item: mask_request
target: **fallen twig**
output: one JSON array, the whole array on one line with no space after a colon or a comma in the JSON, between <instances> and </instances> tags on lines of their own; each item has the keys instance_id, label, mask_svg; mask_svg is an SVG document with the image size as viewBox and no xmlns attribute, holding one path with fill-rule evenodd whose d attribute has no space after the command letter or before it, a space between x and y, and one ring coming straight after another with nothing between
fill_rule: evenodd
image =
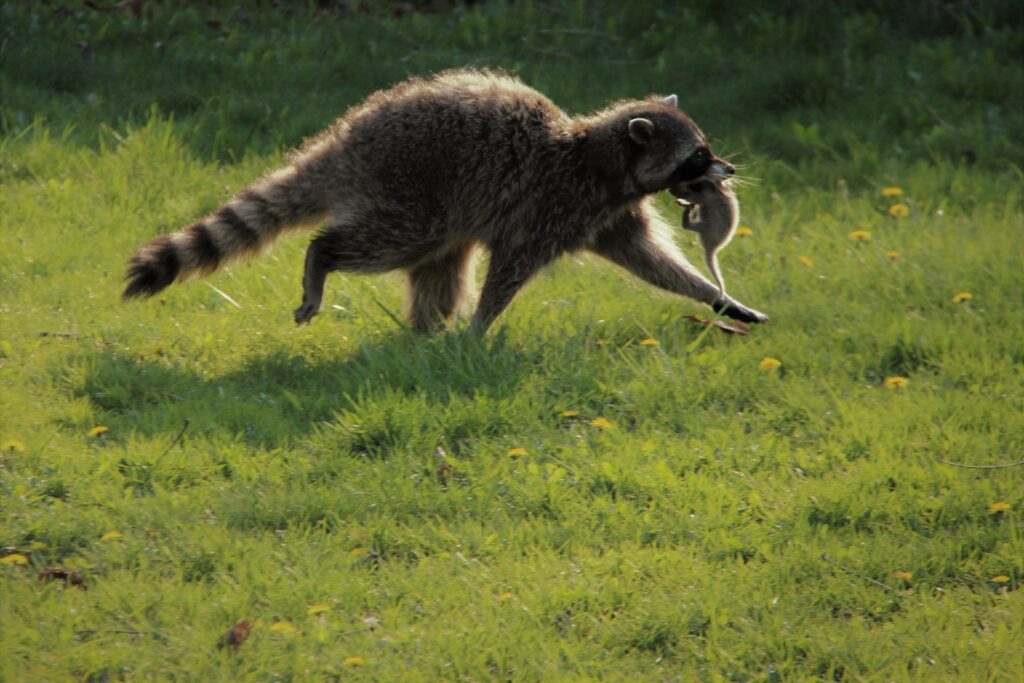
<instances>
[{"instance_id":1,"label":"fallen twig","mask_svg":"<svg viewBox=\"0 0 1024 683\"><path fill-rule=\"evenodd\" d=\"M165 391L144 383L140 383L140 385L153 392L167 396L173 398L177 400L185 400L184 397L178 395L171 392Z\"/></svg>"},{"instance_id":2,"label":"fallen twig","mask_svg":"<svg viewBox=\"0 0 1024 683\"><path fill-rule=\"evenodd\" d=\"M947 465L971 469L997 469L1014 467L1024 465L1024 460L1020 460L1015 462L990 465L975 465L950 461L944 459L940 459L939 462Z\"/></svg>"},{"instance_id":3,"label":"fallen twig","mask_svg":"<svg viewBox=\"0 0 1024 683\"><path fill-rule=\"evenodd\" d=\"M535 32L539 34L555 34L578 35L584 35L598 37L608 41L621 42L621 38L615 35L587 29L573 28L554 28L550 29L539 29Z\"/></svg>"},{"instance_id":4,"label":"fallen twig","mask_svg":"<svg viewBox=\"0 0 1024 683\"><path fill-rule=\"evenodd\" d=\"M79 637L86 637L99 634L125 635L140 636L151 636L158 639L166 639L165 635L159 632L153 631L144 631L132 629L91 629L87 630L75 630L75 635Z\"/></svg>"},{"instance_id":5,"label":"fallen twig","mask_svg":"<svg viewBox=\"0 0 1024 683\"><path fill-rule=\"evenodd\" d=\"M883 583L840 564L831 559L827 554L822 554L822 559L828 564L849 574L857 577L870 583L887 591L893 591L894 589L886 584Z\"/></svg>"}]
</instances>

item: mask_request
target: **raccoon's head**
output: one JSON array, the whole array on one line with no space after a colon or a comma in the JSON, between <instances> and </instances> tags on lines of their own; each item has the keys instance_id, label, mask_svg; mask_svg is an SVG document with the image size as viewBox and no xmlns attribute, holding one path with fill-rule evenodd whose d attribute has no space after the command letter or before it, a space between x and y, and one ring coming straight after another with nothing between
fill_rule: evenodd
<instances>
[{"instance_id":1,"label":"raccoon's head","mask_svg":"<svg viewBox=\"0 0 1024 683\"><path fill-rule=\"evenodd\" d=\"M638 190L645 194L667 189L680 188L704 179L718 184L734 173L734 167L714 154L700 129L688 116L678 109L678 101L675 95L664 98L658 98L641 103L646 106L632 112L626 124L632 155L631 174Z\"/></svg>"}]
</instances>

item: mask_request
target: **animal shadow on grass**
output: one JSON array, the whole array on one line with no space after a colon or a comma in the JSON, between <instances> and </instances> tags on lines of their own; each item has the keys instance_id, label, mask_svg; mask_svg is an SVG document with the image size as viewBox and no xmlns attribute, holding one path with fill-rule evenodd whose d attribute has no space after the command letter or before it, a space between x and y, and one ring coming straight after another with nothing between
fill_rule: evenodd
<instances>
[{"instance_id":1,"label":"animal shadow on grass","mask_svg":"<svg viewBox=\"0 0 1024 683\"><path fill-rule=\"evenodd\" d=\"M77 359L83 371L71 392L90 401L107 425L123 435L132 432L148 437L179 432L187 419L189 436L215 433L232 435L250 445L274 449L308 433L340 412L357 407L367 396L386 394L384 401L399 405L404 397L415 397L442 410L454 399L478 396L499 400L512 395L536 365L536 360L523 350L511 348L501 333L482 339L458 333L427 339L401 331L382 340L360 346L354 353L334 359L311 360L300 354L273 352L248 358L241 369L214 376L157 358L136 358L113 352L93 354Z\"/></svg>"}]
</instances>

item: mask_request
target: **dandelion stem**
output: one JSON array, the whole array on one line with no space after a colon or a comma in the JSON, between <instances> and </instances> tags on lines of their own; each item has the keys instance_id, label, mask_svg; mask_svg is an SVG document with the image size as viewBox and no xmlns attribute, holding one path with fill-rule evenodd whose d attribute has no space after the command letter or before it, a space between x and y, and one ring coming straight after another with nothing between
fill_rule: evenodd
<instances>
[{"instance_id":1,"label":"dandelion stem","mask_svg":"<svg viewBox=\"0 0 1024 683\"><path fill-rule=\"evenodd\" d=\"M239 309L243 308L238 302L226 293L220 289L208 282L205 282L205 284L216 293L226 300L229 303Z\"/></svg>"},{"instance_id":2,"label":"dandelion stem","mask_svg":"<svg viewBox=\"0 0 1024 683\"><path fill-rule=\"evenodd\" d=\"M183 425L175 437L159 457L157 461L161 460L174 446L180 442L190 424L190 418L185 418Z\"/></svg>"},{"instance_id":3,"label":"dandelion stem","mask_svg":"<svg viewBox=\"0 0 1024 683\"><path fill-rule=\"evenodd\" d=\"M395 322L397 326L407 332L411 332L409 325L402 320L379 300L375 297L371 298L375 304L384 311L385 314Z\"/></svg>"},{"instance_id":4,"label":"dandelion stem","mask_svg":"<svg viewBox=\"0 0 1024 683\"><path fill-rule=\"evenodd\" d=\"M831 559L827 554L822 554L822 559L828 564L849 574L857 577L870 583L887 591L893 591L892 587L840 564Z\"/></svg>"}]
</instances>

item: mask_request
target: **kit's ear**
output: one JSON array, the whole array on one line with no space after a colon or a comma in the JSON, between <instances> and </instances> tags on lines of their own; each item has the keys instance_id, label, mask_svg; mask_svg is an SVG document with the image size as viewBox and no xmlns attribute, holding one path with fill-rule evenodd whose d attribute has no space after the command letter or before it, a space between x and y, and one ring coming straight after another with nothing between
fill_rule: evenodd
<instances>
[{"instance_id":1,"label":"kit's ear","mask_svg":"<svg viewBox=\"0 0 1024 683\"><path fill-rule=\"evenodd\" d=\"M674 108L678 108L678 98L676 94L671 94L663 99L664 103Z\"/></svg>"},{"instance_id":2,"label":"kit's ear","mask_svg":"<svg viewBox=\"0 0 1024 683\"><path fill-rule=\"evenodd\" d=\"M654 136L655 128L654 123L648 119L644 118L634 118L630 120L628 125L630 137L639 144L646 145L650 143Z\"/></svg>"}]
</instances>

